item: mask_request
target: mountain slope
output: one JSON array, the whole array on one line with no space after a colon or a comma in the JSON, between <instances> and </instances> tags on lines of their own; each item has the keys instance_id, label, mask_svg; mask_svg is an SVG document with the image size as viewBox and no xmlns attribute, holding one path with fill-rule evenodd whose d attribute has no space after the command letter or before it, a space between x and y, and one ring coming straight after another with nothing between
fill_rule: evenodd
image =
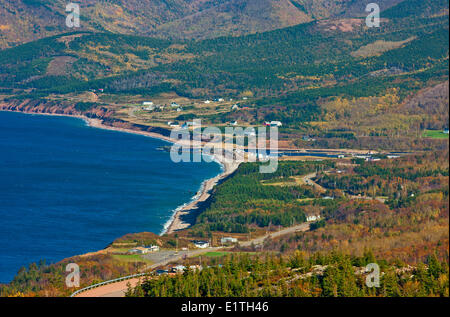
<instances>
[{"instance_id":1,"label":"mountain slope","mask_svg":"<svg viewBox=\"0 0 450 317\"><path fill-rule=\"evenodd\" d=\"M364 16L367 0L243 0L117 0L113 1L101 0L85 0L80 4L81 26L77 31L91 31L159 37L203 39L221 36L235 36L278 29L318 19L347 16ZM66 27L65 22L66 15L65 8L68 2L64 0L0 0L0 49L15 46L22 43L75 30ZM379 0L380 8L384 10L404 0Z\"/></svg>"},{"instance_id":2,"label":"mountain slope","mask_svg":"<svg viewBox=\"0 0 450 317\"><path fill-rule=\"evenodd\" d=\"M393 145L394 136L418 136L423 128L445 128L448 111L443 107L435 107L432 114L428 113L428 94L402 108L401 104L411 96L448 80L448 15L439 14L449 10L444 0L408 0L383 13L390 17L384 20L380 28L367 28L363 18L336 18L312 22L267 32L236 37L223 37L199 41L185 40L168 40L108 33L83 32L46 38L9 49L0 51L0 90L8 100L15 100L18 105L24 100L37 100L81 96L93 89L104 89L109 95L105 102L119 99L126 95L144 95L148 98L171 94L198 101L204 98L250 96L247 110L204 114L193 110L188 114L214 124L237 121L244 124L256 125L263 121L279 120L288 133L305 133L316 137L318 146L325 148L352 147L409 149L413 145L408 141ZM145 123L165 124L168 120L150 121L145 118ZM443 106L448 99L445 94L437 100ZM416 143L417 147L423 148L424 144ZM299 140L297 146L306 146ZM78 100L89 101L82 96ZM437 88L433 92L445 90Z\"/></svg>"},{"instance_id":3,"label":"mountain slope","mask_svg":"<svg viewBox=\"0 0 450 317\"><path fill-rule=\"evenodd\" d=\"M167 23L159 26L153 34L156 36L161 36L175 38L188 38L201 39L222 36L234 36L251 33L266 31L294 25L311 21L312 18L288 0L230 0L207 9L188 16L182 19Z\"/></svg>"}]
</instances>

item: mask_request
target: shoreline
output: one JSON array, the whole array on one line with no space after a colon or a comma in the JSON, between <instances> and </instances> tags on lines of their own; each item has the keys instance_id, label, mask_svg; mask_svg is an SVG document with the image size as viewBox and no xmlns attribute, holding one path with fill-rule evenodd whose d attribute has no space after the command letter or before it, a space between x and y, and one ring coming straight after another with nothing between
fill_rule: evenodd
<instances>
[{"instance_id":1,"label":"shoreline","mask_svg":"<svg viewBox=\"0 0 450 317\"><path fill-rule=\"evenodd\" d=\"M239 164L235 162L230 163L226 161L224 157L215 155L212 159L219 164L222 169L221 173L212 178L205 180L201 185L198 191L191 201L176 208L168 221L163 226L163 228L159 235L170 234L180 230L187 229L193 225L192 215L199 209L201 204L205 202L211 195L211 191L220 181L234 172L238 168ZM173 144L177 141L157 133L114 127L103 124L101 119L94 119L82 116L80 117L91 127L109 130L137 134L162 140Z\"/></svg>"},{"instance_id":2,"label":"shoreline","mask_svg":"<svg viewBox=\"0 0 450 317\"><path fill-rule=\"evenodd\" d=\"M212 178L204 180L195 196L188 202L174 209L172 214L167 222L163 224L163 228L159 235L170 234L180 230L186 229L192 226L195 216L195 212L199 210L201 204L205 202L211 195L211 191L220 181L233 173L238 167L240 163L232 162L227 162L223 156L215 155L212 160L221 165L221 173ZM174 144L177 140L172 139L169 137L157 133L105 125L101 119L92 118L82 115L63 114L51 113L42 113L7 110L0 110L0 111L21 113L24 114L54 116L78 118L83 120L87 126L100 129L140 135L168 142Z\"/></svg>"}]
</instances>

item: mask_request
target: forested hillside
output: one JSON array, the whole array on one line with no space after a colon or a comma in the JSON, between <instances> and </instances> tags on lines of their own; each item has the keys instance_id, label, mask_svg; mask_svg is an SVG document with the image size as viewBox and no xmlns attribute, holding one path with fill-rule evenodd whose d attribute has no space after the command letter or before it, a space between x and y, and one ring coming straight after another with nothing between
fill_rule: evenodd
<instances>
[{"instance_id":1,"label":"forested hillside","mask_svg":"<svg viewBox=\"0 0 450 317\"><path fill-rule=\"evenodd\" d=\"M47 100L57 94L61 99L67 95L81 94L91 89L105 89L109 95L105 102L122 96L141 95L150 98L166 92L194 101L215 97L239 98L245 95L251 99L241 105L246 110L209 113L195 112L186 117L198 117L211 124L239 121L244 125L257 125L264 121L278 120L284 123L282 131L294 146L373 148L400 150L445 147L439 141L421 138L424 129L443 129L448 127L448 110L445 106L448 101L448 35L448 5L446 1L408 0L383 11L381 28L367 28L363 19L345 18L320 20L272 31L238 37L224 37L200 41L182 40L168 40L107 33L76 32L43 39L0 52L0 86L6 100ZM433 110L429 111L430 103L421 99L430 95L429 90L437 93ZM301 136L307 134L317 141L313 144L302 141Z\"/></svg>"},{"instance_id":2,"label":"forested hillside","mask_svg":"<svg viewBox=\"0 0 450 317\"><path fill-rule=\"evenodd\" d=\"M64 266L74 261L80 265L83 287L101 281L138 272L146 265L145 260L136 255L129 255L122 253L137 243L157 244L166 249L188 246L191 241L198 239L217 241L220 237L235 236L240 242L222 252L209 252L200 257L182 259L169 264L169 268L181 263L188 268L184 273L156 277L152 275L137 288L129 291L128 296L355 296L448 296L449 230L449 172L448 151L413 155L371 162L356 159L351 164L346 160L326 160L321 162L283 161L277 173L263 176L258 172L258 164L244 164L234 175L217 187L208 206L199 216L196 225L189 229L161 237L150 233L130 234L116 240L107 249L95 254L73 257L55 264L35 263L21 269L11 284L0 287L0 296L66 296L72 292L64 284ZM277 237L268 237L256 244L241 246L248 238L276 232L282 228L305 222L307 216L321 216L318 221L310 222L310 230L293 232ZM377 263L381 270L380 287L368 288L365 283L367 272L364 267L370 263ZM315 181L324 187L324 192L303 183L303 176L316 171ZM197 270L200 261L204 270Z\"/></svg>"},{"instance_id":3,"label":"forested hillside","mask_svg":"<svg viewBox=\"0 0 450 317\"><path fill-rule=\"evenodd\" d=\"M296 1L282 0L174 0L167 1L159 0L146 0L108 1L89 0L80 2L81 30L164 37L185 38L208 38L226 35L239 35L276 29L301 23L312 20L314 7L309 15L303 11ZM66 13L65 9L68 2L59 0L1 0L0 5L0 48L10 47L25 42L70 31L65 24Z\"/></svg>"},{"instance_id":4,"label":"forested hillside","mask_svg":"<svg viewBox=\"0 0 450 317\"><path fill-rule=\"evenodd\" d=\"M115 1L101 0L86 0L80 2L81 31L109 32L122 34L172 38L184 38L201 39L232 35L237 36L251 33L267 31L334 16L364 16L367 2L362 0L356 1L326 0L317 1L305 0L144 0L119 0ZM65 26L66 14L65 9L68 2L60 0L0 0L0 49L13 46L41 38L72 31ZM403 0L382 0L378 2L383 11Z\"/></svg>"},{"instance_id":5,"label":"forested hillside","mask_svg":"<svg viewBox=\"0 0 450 317\"><path fill-rule=\"evenodd\" d=\"M416 267L404 267L375 258L371 252L367 252L363 257L353 257L339 253L333 253L328 255L316 254L308 258L299 252L289 257L276 256L272 255L262 258L255 256L233 256L222 260L223 265L206 268L200 271L189 270L176 276L163 276L159 278L150 278L139 285L135 288L128 291L127 296L132 297L261 297L401 297L448 296L448 263L439 261L434 255L429 257L427 266L422 262ZM365 265L376 262L382 264L380 286L370 288L366 286L366 278Z\"/></svg>"}]
</instances>

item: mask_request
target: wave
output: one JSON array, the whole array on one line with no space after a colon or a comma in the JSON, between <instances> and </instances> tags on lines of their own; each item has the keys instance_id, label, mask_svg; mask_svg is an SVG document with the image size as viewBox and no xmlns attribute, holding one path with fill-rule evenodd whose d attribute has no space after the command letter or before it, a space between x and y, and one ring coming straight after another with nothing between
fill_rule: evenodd
<instances>
[{"instance_id":1,"label":"wave","mask_svg":"<svg viewBox=\"0 0 450 317\"><path fill-rule=\"evenodd\" d=\"M174 209L170 217L163 226L163 228L159 235L162 235L166 233L170 226L173 222L178 212L182 210L187 206L192 203L198 200L201 196L205 189L206 184L209 180L214 178L224 173L225 169L225 167L223 163L214 156L213 155L209 155L212 159L212 161L220 165L221 170L219 174L211 178L209 178L205 180L201 183L200 187L197 192L190 200L190 201L183 204Z\"/></svg>"}]
</instances>

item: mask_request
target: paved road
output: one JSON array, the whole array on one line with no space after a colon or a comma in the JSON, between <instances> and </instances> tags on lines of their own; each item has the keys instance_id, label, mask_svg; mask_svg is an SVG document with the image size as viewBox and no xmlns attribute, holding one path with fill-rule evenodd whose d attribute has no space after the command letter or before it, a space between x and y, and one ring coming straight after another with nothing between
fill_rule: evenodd
<instances>
[{"instance_id":1,"label":"paved road","mask_svg":"<svg viewBox=\"0 0 450 317\"><path fill-rule=\"evenodd\" d=\"M140 279L138 278L113 283L98 287L76 295L76 297L123 297L128 288L128 282L132 287L136 286ZM191 257L200 255L208 252L227 249L223 247L210 247L212 248L198 249L191 251L184 251L177 253L173 251L163 251L159 254L160 260L156 263L145 267L142 272L150 271L157 267L166 265L171 262L182 260L184 256ZM304 223L299 225L298 225L267 234L263 236L247 241L239 243L241 246L246 247L253 245L261 245L265 239L269 237L274 238L292 233L308 231L311 223ZM150 258L152 255L148 254L146 258Z\"/></svg>"},{"instance_id":2,"label":"paved road","mask_svg":"<svg viewBox=\"0 0 450 317\"><path fill-rule=\"evenodd\" d=\"M77 295L74 297L124 297L129 285L134 288L142 278L134 278L131 279L114 283L105 285L103 286L88 290Z\"/></svg>"}]
</instances>

